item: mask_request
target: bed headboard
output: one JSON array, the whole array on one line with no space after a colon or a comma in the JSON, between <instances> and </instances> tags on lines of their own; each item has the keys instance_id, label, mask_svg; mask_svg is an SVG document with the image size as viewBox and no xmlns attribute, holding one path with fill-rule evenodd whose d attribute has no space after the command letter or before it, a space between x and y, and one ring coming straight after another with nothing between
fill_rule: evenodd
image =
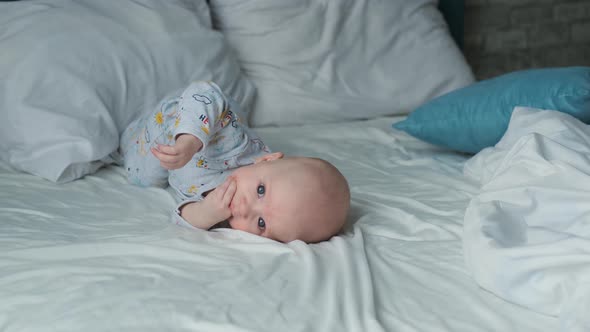
<instances>
[{"instance_id":1,"label":"bed headboard","mask_svg":"<svg viewBox=\"0 0 590 332\"><path fill-rule=\"evenodd\" d=\"M464 18L464 0L439 0L439 8L446 20L450 30L450 32L457 44L462 50L463 46Z\"/></svg>"}]
</instances>

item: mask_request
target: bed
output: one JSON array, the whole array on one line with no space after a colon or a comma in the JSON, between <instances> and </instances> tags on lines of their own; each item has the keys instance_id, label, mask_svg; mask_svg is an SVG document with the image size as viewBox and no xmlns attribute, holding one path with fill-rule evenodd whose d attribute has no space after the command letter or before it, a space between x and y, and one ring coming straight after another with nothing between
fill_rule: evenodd
<instances>
[{"instance_id":1,"label":"bed","mask_svg":"<svg viewBox=\"0 0 590 332\"><path fill-rule=\"evenodd\" d=\"M0 170L0 331L500 331L556 331L563 327L556 315L540 313L480 287L465 263L463 240L465 210L480 190L479 182L463 173L465 164L474 155L431 144L391 126L404 120L412 109L437 96L473 83L472 75L449 31L460 37L462 20L461 1L359 1L355 2L295 1L291 2L214 0L210 1L37 1L0 3L0 113L4 117ZM315 245L296 241L284 244L231 229L199 231L176 226L168 221L176 202L168 189L134 187L126 182L125 171L108 157L118 143L118 134L135 114L173 88L202 77L216 80L251 111L251 123L273 150L292 155L318 156L334 163L349 180L353 200L347 225L339 235ZM389 36L394 54L358 37L364 33L376 33L385 27L397 31ZM385 11L380 5L400 10L372 18L371 31L355 28L356 16ZM291 24L297 28L290 33L321 42L305 48L284 36ZM319 53L326 55L313 72L305 69ZM399 54L400 66L383 65L383 60ZM345 49L340 58L322 49ZM355 32L351 39L332 37ZM401 51L424 46L410 54ZM356 49L349 41L365 44ZM345 20L332 17L347 14Z\"/></svg>"}]
</instances>

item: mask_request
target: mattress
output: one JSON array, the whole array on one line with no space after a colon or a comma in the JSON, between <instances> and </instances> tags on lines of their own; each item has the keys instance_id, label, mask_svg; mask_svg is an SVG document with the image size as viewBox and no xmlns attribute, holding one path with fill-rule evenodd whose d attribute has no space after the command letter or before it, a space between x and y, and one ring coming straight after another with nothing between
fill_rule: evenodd
<instances>
[{"instance_id":1,"label":"mattress","mask_svg":"<svg viewBox=\"0 0 590 332\"><path fill-rule=\"evenodd\" d=\"M235 230L225 229L205 231L187 229L169 223L170 214L176 203L168 190L140 188L127 184L121 167L109 166L79 180L61 185L12 170L3 163L0 168L0 331L11 331L279 331L553 331L558 329L557 320L505 301L478 287L465 266L462 249L463 216L470 199L477 191L477 184L462 174L463 163L470 157L432 146L390 128L391 123L401 118L380 118L376 120L279 128L264 128L257 131L273 149L291 155L319 156L333 162L349 180L352 194L352 206L348 224L340 235L326 242L308 245L298 241L284 244Z\"/></svg>"}]
</instances>

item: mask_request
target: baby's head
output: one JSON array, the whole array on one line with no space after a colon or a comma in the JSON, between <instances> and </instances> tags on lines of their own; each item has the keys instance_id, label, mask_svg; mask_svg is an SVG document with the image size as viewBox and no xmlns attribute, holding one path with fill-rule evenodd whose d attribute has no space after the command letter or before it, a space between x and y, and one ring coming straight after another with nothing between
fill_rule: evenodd
<instances>
[{"instance_id":1,"label":"baby's head","mask_svg":"<svg viewBox=\"0 0 590 332\"><path fill-rule=\"evenodd\" d=\"M350 193L346 179L333 165L321 159L304 157L283 157L283 153L272 153L258 159L254 164L237 169L231 176L236 182L237 188L230 206L233 215L228 220L231 227L273 239L282 242L289 242L296 239L311 243L327 240L340 231L345 222L350 204Z\"/></svg>"}]
</instances>

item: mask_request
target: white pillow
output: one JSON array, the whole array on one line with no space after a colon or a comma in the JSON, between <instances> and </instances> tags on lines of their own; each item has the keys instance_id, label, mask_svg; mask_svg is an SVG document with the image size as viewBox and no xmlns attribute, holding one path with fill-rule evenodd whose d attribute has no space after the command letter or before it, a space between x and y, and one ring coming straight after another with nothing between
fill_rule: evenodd
<instances>
[{"instance_id":1,"label":"white pillow","mask_svg":"<svg viewBox=\"0 0 590 332\"><path fill-rule=\"evenodd\" d=\"M236 52L244 72L256 85L258 93L250 119L253 126L298 124L317 122L331 122L407 113L431 98L474 82L472 72L452 39L442 16L436 8L437 0L249 0L210 0L214 26L220 29Z\"/></svg>"},{"instance_id":2,"label":"white pillow","mask_svg":"<svg viewBox=\"0 0 590 332\"><path fill-rule=\"evenodd\" d=\"M41 0L8 3L0 2L0 115L4 122L0 134L0 157L19 169L59 182L74 180L92 172L109 160L108 155L118 147L119 135L128 123L141 112L152 107L169 92L187 85L193 80L214 80L248 111L255 92L252 84L245 80L221 33L212 29L209 9L205 0Z\"/></svg>"}]
</instances>

